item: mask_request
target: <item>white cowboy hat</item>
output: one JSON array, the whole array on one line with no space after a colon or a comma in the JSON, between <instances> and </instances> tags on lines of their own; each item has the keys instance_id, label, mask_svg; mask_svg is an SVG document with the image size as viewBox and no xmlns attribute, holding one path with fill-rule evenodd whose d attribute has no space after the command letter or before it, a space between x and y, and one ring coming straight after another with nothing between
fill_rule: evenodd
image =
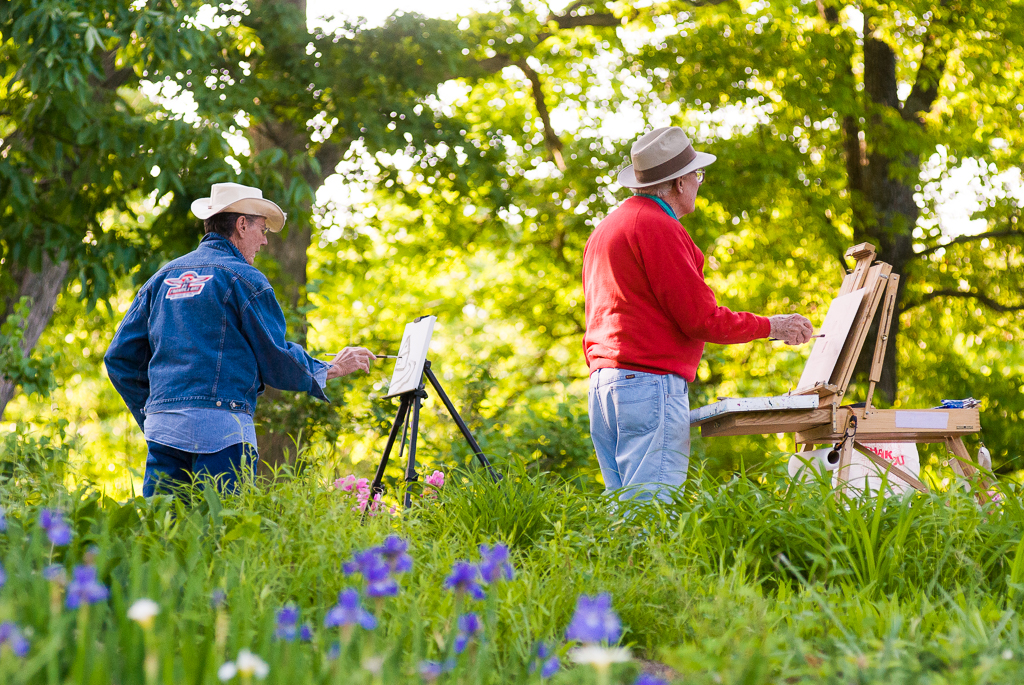
<instances>
[{"instance_id":1,"label":"white cowboy hat","mask_svg":"<svg viewBox=\"0 0 1024 685\"><path fill-rule=\"evenodd\" d=\"M260 189L235 183L214 183L211 188L211 197L195 200L191 205L191 211L198 218L204 220L218 213L231 212L265 217L267 226L271 232L281 232L286 219L286 213L274 202L264 199Z\"/></svg>"},{"instance_id":2,"label":"white cowboy hat","mask_svg":"<svg viewBox=\"0 0 1024 685\"><path fill-rule=\"evenodd\" d=\"M631 150L632 163L619 172L617 180L620 185L630 188L641 188L650 186L679 177L709 165L717 159L715 155L695 151L683 130L678 127L662 127L654 130L644 135L633 144Z\"/></svg>"}]
</instances>

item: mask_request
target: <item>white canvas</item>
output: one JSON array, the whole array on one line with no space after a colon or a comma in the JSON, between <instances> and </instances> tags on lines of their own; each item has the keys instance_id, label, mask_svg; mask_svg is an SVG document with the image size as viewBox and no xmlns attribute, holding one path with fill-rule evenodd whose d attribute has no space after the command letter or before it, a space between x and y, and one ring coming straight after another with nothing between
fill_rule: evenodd
<instances>
[{"instance_id":1,"label":"white canvas","mask_svg":"<svg viewBox=\"0 0 1024 685\"><path fill-rule=\"evenodd\" d=\"M834 299L818 332L825 337L816 339L797 387L793 392L797 393L813 389L817 383L828 383L867 290L863 288Z\"/></svg>"},{"instance_id":2,"label":"white canvas","mask_svg":"<svg viewBox=\"0 0 1024 685\"><path fill-rule=\"evenodd\" d=\"M388 393L385 397L391 397L412 391L417 389L422 379L424 366L427 356L433 329L436 320L435 316L426 316L406 325Z\"/></svg>"}]
</instances>

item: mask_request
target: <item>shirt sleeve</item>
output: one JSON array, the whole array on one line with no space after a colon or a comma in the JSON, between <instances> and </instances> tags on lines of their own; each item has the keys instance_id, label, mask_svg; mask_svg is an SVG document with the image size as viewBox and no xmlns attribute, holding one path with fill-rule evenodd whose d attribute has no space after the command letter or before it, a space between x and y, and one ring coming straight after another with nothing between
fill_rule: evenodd
<instances>
[{"instance_id":1,"label":"shirt sleeve","mask_svg":"<svg viewBox=\"0 0 1024 685\"><path fill-rule=\"evenodd\" d=\"M647 231L637 231L637 241L646 273L650 281L654 295L660 305L675 321L683 333L692 339L710 343L727 344L745 343L768 336L771 330L768 318L745 312L735 312L718 305L714 293L705 281L702 266L696 261L697 248L681 225L670 227L660 224Z\"/></svg>"},{"instance_id":2,"label":"shirt sleeve","mask_svg":"<svg viewBox=\"0 0 1024 685\"><path fill-rule=\"evenodd\" d=\"M286 391L303 391L323 401L329 401L323 390L326 383L326 364L313 358L298 344L285 340L286 325L284 315L272 289L268 287L250 298L242 308L241 316L243 333L249 342L255 354L263 382L272 387ZM324 382L320 383L316 375L322 371Z\"/></svg>"},{"instance_id":3,"label":"shirt sleeve","mask_svg":"<svg viewBox=\"0 0 1024 685\"><path fill-rule=\"evenodd\" d=\"M150 308L150 291L148 287L142 289L135 299L117 330L109 347L104 356L104 361L110 381L125 403L140 427L144 431L145 416L144 408L150 394L150 383L148 373L149 364L152 357L152 350L149 343L148 321Z\"/></svg>"},{"instance_id":4,"label":"shirt sleeve","mask_svg":"<svg viewBox=\"0 0 1024 685\"><path fill-rule=\"evenodd\" d=\"M327 380L327 374L331 364L325 364L319 360L313 360L322 366L314 374L314 378L321 389L325 388Z\"/></svg>"}]
</instances>

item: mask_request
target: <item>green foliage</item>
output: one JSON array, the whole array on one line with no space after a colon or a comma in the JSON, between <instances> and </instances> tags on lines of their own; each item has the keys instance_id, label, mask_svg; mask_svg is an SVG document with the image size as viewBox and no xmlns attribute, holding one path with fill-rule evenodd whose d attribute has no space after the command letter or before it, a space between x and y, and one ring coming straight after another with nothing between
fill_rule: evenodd
<instances>
[{"instance_id":1,"label":"green foliage","mask_svg":"<svg viewBox=\"0 0 1024 685\"><path fill-rule=\"evenodd\" d=\"M134 272L143 279L171 252L191 242L188 232L166 230L178 223L186 210L185 200L214 174L224 170L226 145L215 123L195 126L168 118L137 92L142 79L170 69L185 55L198 55L215 48L209 36L186 21L202 2L158 2L140 6L127 2L16 0L0 7L2 69L0 84L0 254L10 267L40 271L45 251L56 262L72 260L71 276L81 284L81 295L93 304L111 295L116 277ZM149 233L150 220L138 203L148 197L151 203L171 192L177 196Z\"/></svg>"},{"instance_id":2,"label":"green foliage","mask_svg":"<svg viewBox=\"0 0 1024 685\"><path fill-rule=\"evenodd\" d=\"M453 536L471 539L497 539L516 549L528 550L550 539L561 531L579 529L587 524L588 507L583 500L570 496L572 487L547 474L531 475L515 460L502 467L495 468L500 480L495 482L487 470L475 466L451 472L436 507L424 506L422 515L426 524L434 528L439 538Z\"/></svg>"},{"instance_id":3,"label":"green foliage","mask_svg":"<svg viewBox=\"0 0 1024 685\"><path fill-rule=\"evenodd\" d=\"M49 396L55 385L53 373L58 357L50 347L37 348L34 354L26 354L22 342L30 311L30 298L21 298L11 314L0 326L0 378L20 386L24 394L37 395L44 399Z\"/></svg>"},{"instance_id":4,"label":"green foliage","mask_svg":"<svg viewBox=\"0 0 1024 685\"><path fill-rule=\"evenodd\" d=\"M245 484L238 496L223 497L202 483L190 493L192 507L166 497L118 502L94 490L65 490L55 475L21 470L0 480L0 500L7 529L0 536L0 556L7 579L0 591L0 616L23 627L31 641L25 661L5 650L0 672L23 683L74 681L144 683L153 668L161 681L216 683L219 666L249 648L269 664L268 683L370 683L372 658L382 658L380 682L419 683L419 661L449 655L458 615L471 609L483 618L484 636L441 682L537 683L527 671L536 639L560 646L578 595L609 591L624 627L623 643L643 660L614 669L610 682L631 683L639 670L661 661L677 669L678 682L718 683L831 682L1010 682L1024 675L1024 625L1020 618L1024 517L1016 488L1005 488L1006 503L978 508L971 497L956 490L889 500L840 500L818 484L795 487L777 470L722 479L699 472L671 504L615 502L568 487L558 479L511 468L497 486L476 469L453 473L437 498L415 496L415 507L395 517L382 512L361 526L352 495L323 486L321 454L306 453L311 467L299 473L282 468L274 479ZM321 626L340 589L363 586L358 576L343 576L338 566L390 533L407 538L414 569L401 577L399 595L365 605L381 622L373 632L355 631L338 661L329 655L340 632ZM477 560L478 543L512 542L513 579L488 587L485 601L457 600L442 585L456 559ZM111 598L78 611L64 608L65 587L42 577L43 568L54 563L68 570L92 563ZM276 612L290 603L313 628L311 644L274 638ZM75 534L69 547L52 547L37 520L43 507L63 509ZM125 615L140 597L153 598L161 607L151 629L143 629ZM552 683L594 683L593 671L564 661ZM224 605L210 604L214 591L225 592Z\"/></svg>"}]
</instances>

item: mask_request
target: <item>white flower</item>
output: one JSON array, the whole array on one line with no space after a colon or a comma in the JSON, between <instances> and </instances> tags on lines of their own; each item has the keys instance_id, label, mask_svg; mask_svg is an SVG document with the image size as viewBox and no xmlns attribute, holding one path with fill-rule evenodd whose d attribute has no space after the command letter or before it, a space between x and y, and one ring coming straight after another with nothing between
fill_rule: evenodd
<instances>
[{"instance_id":1,"label":"white flower","mask_svg":"<svg viewBox=\"0 0 1024 685\"><path fill-rule=\"evenodd\" d=\"M155 617L160 611L158 604L152 600L147 598L141 598L134 603L129 609L127 613L128 618L138 623L145 629L152 627Z\"/></svg>"},{"instance_id":2,"label":"white flower","mask_svg":"<svg viewBox=\"0 0 1024 685\"><path fill-rule=\"evenodd\" d=\"M269 665L258 656L247 649L242 649L239 653L236 662L238 672L243 675L255 675L256 678L261 679L265 678L269 672Z\"/></svg>"},{"instance_id":3,"label":"white flower","mask_svg":"<svg viewBox=\"0 0 1024 685\"><path fill-rule=\"evenodd\" d=\"M1013 651L1010 649L1005 649L1002 653L1002 658L1005 660L1012 660L1014 656Z\"/></svg>"},{"instance_id":4,"label":"white flower","mask_svg":"<svg viewBox=\"0 0 1024 685\"><path fill-rule=\"evenodd\" d=\"M362 667L366 670L376 675L380 675L384 662L384 658L380 656L372 656L363 660Z\"/></svg>"},{"instance_id":5,"label":"white flower","mask_svg":"<svg viewBox=\"0 0 1024 685\"><path fill-rule=\"evenodd\" d=\"M591 665L598 669L606 669L613 663L628 662L631 654L627 648L608 648L597 645L586 645L569 651L569 657L573 662Z\"/></svg>"},{"instance_id":6,"label":"white flower","mask_svg":"<svg viewBox=\"0 0 1024 685\"><path fill-rule=\"evenodd\" d=\"M218 670L217 674L219 679L226 682L234 677L237 673L237 669L234 662L225 662Z\"/></svg>"}]
</instances>

